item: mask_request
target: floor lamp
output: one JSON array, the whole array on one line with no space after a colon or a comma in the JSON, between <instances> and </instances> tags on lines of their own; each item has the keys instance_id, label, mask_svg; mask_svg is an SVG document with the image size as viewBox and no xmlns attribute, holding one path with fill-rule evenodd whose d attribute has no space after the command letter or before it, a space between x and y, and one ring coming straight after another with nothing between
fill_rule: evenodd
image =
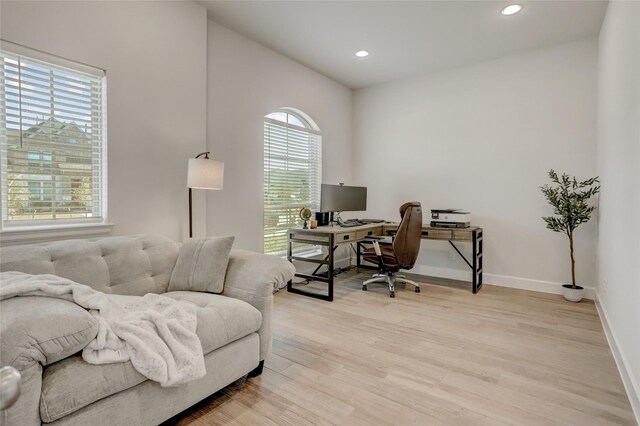
<instances>
[{"instance_id":1,"label":"floor lamp","mask_svg":"<svg viewBox=\"0 0 640 426\"><path fill-rule=\"evenodd\" d=\"M210 152L204 152L199 154L194 158L188 159L188 182L187 182L189 194L189 238L193 237L192 224L192 189L198 189L219 190L223 189L224 165L223 161L213 160L209 158ZM203 156L205 158L199 158Z\"/></svg>"}]
</instances>

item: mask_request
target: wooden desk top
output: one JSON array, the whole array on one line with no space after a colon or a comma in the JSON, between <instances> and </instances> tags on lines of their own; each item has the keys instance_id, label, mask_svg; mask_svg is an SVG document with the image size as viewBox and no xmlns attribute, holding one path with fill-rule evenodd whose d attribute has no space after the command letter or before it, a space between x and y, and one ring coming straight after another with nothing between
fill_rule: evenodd
<instances>
[{"instance_id":1,"label":"wooden desk top","mask_svg":"<svg viewBox=\"0 0 640 426\"><path fill-rule=\"evenodd\" d=\"M432 227L433 226L423 224L422 231L422 238L432 240L464 241L472 241L474 232L478 233L482 233L482 228L477 226L472 226L465 228L454 228ZM383 234L389 234L397 229L398 223L390 223L383 226Z\"/></svg>"},{"instance_id":2,"label":"wooden desk top","mask_svg":"<svg viewBox=\"0 0 640 426\"><path fill-rule=\"evenodd\" d=\"M293 228L288 231L290 236L299 235L306 235L305 239L314 239L326 238L331 235L336 239L338 243L356 242L364 239L370 235L385 236L397 229L398 223L390 222L366 224L352 227L341 227L337 225L322 226L314 229L309 229ZM432 227L428 225L423 225L422 234L422 239L458 241L471 241L474 232L482 232L482 228L477 226L471 226L467 228L450 228Z\"/></svg>"},{"instance_id":3,"label":"wooden desk top","mask_svg":"<svg viewBox=\"0 0 640 426\"><path fill-rule=\"evenodd\" d=\"M336 234L348 232L355 232L364 230L368 230L382 227L387 225L391 226L398 225L391 222L383 222L379 223L374 223L361 225L350 227L342 227L338 225L330 226L332 225L324 226L320 226L314 229L310 229L294 228L288 231L300 231L312 233L330 234Z\"/></svg>"},{"instance_id":4,"label":"wooden desk top","mask_svg":"<svg viewBox=\"0 0 640 426\"><path fill-rule=\"evenodd\" d=\"M478 226L471 226L464 228L455 228L437 227L433 227L427 224L423 224L423 231L435 230L456 231L465 231L470 232L476 230L482 230L482 228ZM386 222L383 224L385 227L390 229L399 225L399 223L395 222Z\"/></svg>"}]
</instances>

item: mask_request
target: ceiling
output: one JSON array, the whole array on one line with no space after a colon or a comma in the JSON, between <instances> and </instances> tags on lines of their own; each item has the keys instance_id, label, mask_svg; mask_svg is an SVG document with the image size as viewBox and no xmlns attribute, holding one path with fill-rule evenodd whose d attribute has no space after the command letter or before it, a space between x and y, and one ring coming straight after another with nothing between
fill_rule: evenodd
<instances>
[{"instance_id":1,"label":"ceiling","mask_svg":"<svg viewBox=\"0 0 640 426\"><path fill-rule=\"evenodd\" d=\"M351 88L359 88L394 80L493 59L534 49L541 48L598 34L606 11L607 1L519 1L525 8L514 16L503 16L499 13L503 7L514 2L481 0L473 1L203 1L198 2L208 8L209 18L313 69ZM354 53L361 48L371 52L367 58L355 58Z\"/></svg>"}]
</instances>

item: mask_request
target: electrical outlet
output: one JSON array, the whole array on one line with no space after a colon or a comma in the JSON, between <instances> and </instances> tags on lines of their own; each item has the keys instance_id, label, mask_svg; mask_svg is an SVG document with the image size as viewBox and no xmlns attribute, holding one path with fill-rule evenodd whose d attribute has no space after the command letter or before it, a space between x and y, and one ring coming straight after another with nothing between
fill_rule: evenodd
<instances>
[{"instance_id":1,"label":"electrical outlet","mask_svg":"<svg viewBox=\"0 0 640 426\"><path fill-rule=\"evenodd\" d=\"M451 262L455 261L457 254L454 250L449 250L448 252L448 256L449 262Z\"/></svg>"},{"instance_id":2,"label":"electrical outlet","mask_svg":"<svg viewBox=\"0 0 640 426\"><path fill-rule=\"evenodd\" d=\"M606 279L604 279L603 282L603 292L606 293L608 289L608 283Z\"/></svg>"}]
</instances>

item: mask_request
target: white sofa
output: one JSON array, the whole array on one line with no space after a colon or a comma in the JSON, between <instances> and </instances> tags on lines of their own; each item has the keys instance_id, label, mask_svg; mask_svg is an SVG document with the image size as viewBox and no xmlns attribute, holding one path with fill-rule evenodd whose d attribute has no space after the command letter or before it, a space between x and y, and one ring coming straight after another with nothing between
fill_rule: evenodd
<instances>
[{"instance_id":1,"label":"white sofa","mask_svg":"<svg viewBox=\"0 0 640 426\"><path fill-rule=\"evenodd\" d=\"M162 293L175 299L188 300L199 306L197 332L203 348L207 375L203 378L178 387L163 388L157 383L148 380L134 369L130 362L104 365L89 365L77 353L97 334L96 320L85 310L70 301L43 297L18 297L0 301L0 366L12 365L22 373L22 394L14 406L0 413L2 425L32 425L36 424L75 425L102 424L151 425L164 421L243 376L260 374L271 344L271 313L274 288L280 287L294 276L294 267L281 258L240 250L231 250L223 293L219 294L178 291L166 292L180 245L162 236L143 235L127 237L112 237L94 240L72 240L41 244L4 247L0 252L0 271L18 271L33 274L55 274L92 287L105 293L142 296L147 293Z\"/></svg>"}]
</instances>

